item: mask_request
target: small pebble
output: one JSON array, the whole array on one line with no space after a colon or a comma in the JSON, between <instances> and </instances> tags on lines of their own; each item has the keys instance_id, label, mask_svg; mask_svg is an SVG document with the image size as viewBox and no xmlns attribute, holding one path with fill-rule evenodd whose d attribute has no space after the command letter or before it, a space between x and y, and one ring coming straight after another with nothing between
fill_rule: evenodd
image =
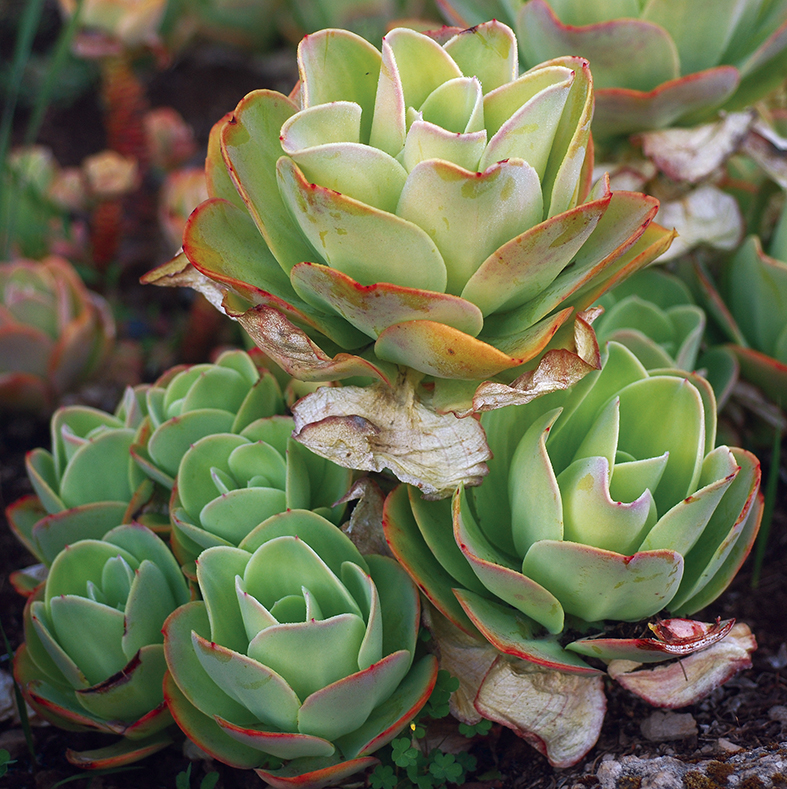
<instances>
[{"instance_id":1,"label":"small pebble","mask_svg":"<svg viewBox=\"0 0 787 789\"><path fill-rule=\"evenodd\" d=\"M718 750L728 754L735 753L742 751L743 749L742 747L725 738L719 738L717 742Z\"/></svg>"},{"instance_id":2,"label":"small pebble","mask_svg":"<svg viewBox=\"0 0 787 789\"><path fill-rule=\"evenodd\" d=\"M768 717L772 720L787 724L787 706L781 705L775 705L768 710Z\"/></svg>"},{"instance_id":3,"label":"small pebble","mask_svg":"<svg viewBox=\"0 0 787 789\"><path fill-rule=\"evenodd\" d=\"M697 728L696 721L690 713L681 713L654 711L650 716L641 722L640 728L644 737L653 742L664 742L684 739L697 735Z\"/></svg>"}]
</instances>

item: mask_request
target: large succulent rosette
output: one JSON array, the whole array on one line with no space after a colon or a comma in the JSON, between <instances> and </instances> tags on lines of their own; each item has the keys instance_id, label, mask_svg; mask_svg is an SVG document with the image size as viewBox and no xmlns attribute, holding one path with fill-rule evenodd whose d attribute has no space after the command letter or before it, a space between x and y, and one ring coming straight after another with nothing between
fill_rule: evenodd
<instances>
[{"instance_id":1,"label":"large succulent rosette","mask_svg":"<svg viewBox=\"0 0 787 789\"><path fill-rule=\"evenodd\" d=\"M70 546L56 557L46 582L29 601L24 614L25 642L17 651L14 664L15 676L29 705L57 726L71 730L96 730L125 738L112 745L89 752L66 752L70 761L84 767L105 767L132 762L166 746L172 741L165 729L173 723L164 702L162 683L166 668L161 628L170 612L188 601L188 589L176 562L166 545L146 527L136 524L116 527L101 540L82 540Z\"/></svg>"},{"instance_id":2,"label":"large succulent rosette","mask_svg":"<svg viewBox=\"0 0 787 789\"><path fill-rule=\"evenodd\" d=\"M139 426L131 452L146 474L167 488L173 487L180 462L189 447L203 437L217 433L240 433L258 419L284 413L285 405L280 387L273 375L266 370L258 368L251 356L244 351L230 350L221 354L215 363L173 367L162 375L147 391L145 403L147 417Z\"/></svg>"},{"instance_id":3,"label":"large succulent rosette","mask_svg":"<svg viewBox=\"0 0 787 789\"><path fill-rule=\"evenodd\" d=\"M211 547L198 558L197 575L203 599L179 608L164 624L165 648L169 671L165 681L165 696L175 719L188 736L215 758L238 768L254 768L272 786L318 787L333 784L377 761L369 755L395 736L424 704L436 680L436 660L430 655L414 660L420 614L418 593L402 568L389 558L361 555L346 535L316 513L294 510L272 517L255 529L238 547ZM285 763L273 768L272 757Z\"/></svg>"},{"instance_id":4,"label":"large succulent rosette","mask_svg":"<svg viewBox=\"0 0 787 789\"><path fill-rule=\"evenodd\" d=\"M184 256L148 274L144 281L195 287L239 320L257 344L295 377L315 381L362 376L384 382L365 396L346 386L310 399L319 405L298 421L299 439L347 466L377 470L397 463L360 461L360 451L347 458L337 447L370 442L398 418L387 413L414 415L408 385L432 412L470 412L478 384L496 375L515 380L541 354L562 326L571 340L572 319L612 283L648 262L667 247L672 234L651 223L658 202L639 193L611 192L604 178L589 192L592 163L588 136L593 103L590 71L582 58L559 58L518 76L515 36L507 26L490 21L471 30L444 34L444 43L409 29L395 29L384 38L381 52L357 35L341 30L324 30L304 38L297 52L301 80L289 97L267 90L253 91L214 130L206 167L211 198L193 212L184 235ZM543 375L554 388L592 368L595 361L577 353L561 359L561 371ZM307 442L301 428L329 420L332 430L343 419L344 434ZM437 469L461 462L444 458L423 464ZM401 479L418 480L418 472L398 473ZM426 375L434 387L416 389ZM464 478L483 476L477 467Z\"/></svg>"},{"instance_id":5,"label":"large succulent rosette","mask_svg":"<svg viewBox=\"0 0 787 789\"><path fill-rule=\"evenodd\" d=\"M491 0L483 3L472 0L436 0L453 24L473 25L494 14L510 21L518 33L521 60L526 67L568 52L588 58L593 73L598 97L594 133L605 136L700 122L719 108L738 109L749 106L780 84L787 75L787 3L782 0L725 0L704 4L683 0Z\"/></svg>"},{"instance_id":6,"label":"large succulent rosette","mask_svg":"<svg viewBox=\"0 0 787 789\"><path fill-rule=\"evenodd\" d=\"M104 299L88 290L73 267L64 259L52 256L41 262L22 260L0 264L0 407L49 412L62 394L86 379L99 368L115 339L115 327L111 312Z\"/></svg>"},{"instance_id":7,"label":"large succulent rosette","mask_svg":"<svg viewBox=\"0 0 787 789\"><path fill-rule=\"evenodd\" d=\"M295 423L291 417L276 416L256 420L238 434L216 433L200 439L189 448L181 461L170 505L173 550L184 565L193 561L204 549L219 545L237 546L254 528L271 516L289 509L313 510L338 526L346 508L339 503L350 488L352 472L312 453L291 438Z\"/></svg>"},{"instance_id":8,"label":"large succulent rosette","mask_svg":"<svg viewBox=\"0 0 787 789\"><path fill-rule=\"evenodd\" d=\"M393 551L437 608L464 632L480 634L501 652L552 669L584 673L598 672L583 658L628 659L643 663L663 660L676 653L656 639L611 637L607 631L617 623L645 621L665 610L682 618L709 604L726 588L751 548L761 517L759 461L746 450L715 445L716 410L712 389L702 377L678 371L648 372L625 347L611 342L603 369L587 376L570 390L548 395L527 405L485 414L482 419L494 455L488 477L478 489L458 490L452 502L425 502L414 489L398 488L386 502L385 529Z\"/></svg>"},{"instance_id":9,"label":"large succulent rosette","mask_svg":"<svg viewBox=\"0 0 787 789\"><path fill-rule=\"evenodd\" d=\"M82 539L100 539L111 529L134 518L154 494L155 485L135 463L130 452L138 428L145 419L145 386L127 389L114 415L88 406L66 406L57 410L51 418L51 450L36 448L26 455L26 468L36 495L22 497L7 508L6 513L10 524L16 535L37 558L48 566L65 546Z\"/></svg>"}]
</instances>

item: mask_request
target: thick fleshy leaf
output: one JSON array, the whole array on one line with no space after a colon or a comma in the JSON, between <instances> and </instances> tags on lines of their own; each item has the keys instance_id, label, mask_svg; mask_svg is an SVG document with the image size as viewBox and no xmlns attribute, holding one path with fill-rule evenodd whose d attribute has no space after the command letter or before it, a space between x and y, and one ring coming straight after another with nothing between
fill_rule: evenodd
<instances>
[{"instance_id":1,"label":"thick fleshy leaf","mask_svg":"<svg viewBox=\"0 0 787 789\"><path fill-rule=\"evenodd\" d=\"M32 531L32 536L43 560L50 564L66 546L82 539L102 539L108 531L123 521L128 507L120 502L105 502L101 501L83 505L50 515L36 522Z\"/></svg>"},{"instance_id":2,"label":"thick fleshy leaf","mask_svg":"<svg viewBox=\"0 0 787 789\"><path fill-rule=\"evenodd\" d=\"M210 547L198 555L197 562L197 577L210 621L210 632L206 637L236 651L245 652L248 645L245 635L241 616L237 604L235 590L235 576L243 576L251 555L246 551L229 546Z\"/></svg>"},{"instance_id":3,"label":"thick fleshy leaf","mask_svg":"<svg viewBox=\"0 0 787 789\"><path fill-rule=\"evenodd\" d=\"M644 130L665 128L684 118L691 119L707 115L731 96L737 88L740 78L738 70L731 66L719 66L665 82L648 92L622 88L607 88L596 91L593 133L603 138Z\"/></svg>"},{"instance_id":4,"label":"thick fleshy leaf","mask_svg":"<svg viewBox=\"0 0 787 789\"><path fill-rule=\"evenodd\" d=\"M80 668L91 685L99 684L121 670L128 661L121 648L121 641L124 630L124 616L122 612L83 597L71 595L61 595L50 600L49 605L52 625L55 636L65 651Z\"/></svg>"},{"instance_id":5,"label":"thick fleshy leaf","mask_svg":"<svg viewBox=\"0 0 787 789\"><path fill-rule=\"evenodd\" d=\"M279 137L282 124L298 110L290 99L276 92L261 90L250 93L239 103L222 132L222 148L231 177L275 258L286 273L297 263L310 258L313 252L301 235L278 193L275 171L275 164L282 153Z\"/></svg>"},{"instance_id":6,"label":"thick fleshy leaf","mask_svg":"<svg viewBox=\"0 0 787 789\"><path fill-rule=\"evenodd\" d=\"M412 580L399 564L390 557L385 556L369 555L368 560L371 577L377 587L383 623L383 639L382 648L383 654L391 654L401 649L407 650L411 655L415 655L420 623L421 611L420 598Z\"/></svg>"},{"instance_id":7,"label":"thick fleshy leaf","mask_svg":"<svg viewBox=\"0 0 787 789\"><path fill-rule=\"evenodd\" d=\"M366 723L375 708L391 697L407 673L412 659L411 654L404 649L389 655L362 671L350 675L316 691L305 700L299 713L298 728L300 732L321 737L333 741L344 735L350 735Z\"/></svg>"},{"instance_id":8,"label":"thick fleshy leaf","mask_svg":"<svg viewBox=\"0 0 787 789\"><path fill-rule=\"evenodd\" d=\"M380 52L360 36L345 30L332 29L320 31L304 38L298 46L298 62L301 85L301 96L304 109L316 105L345 100L357 103L362 109L360 142L368 143L381 59Z\"/></svg>"},{"instance_id":9,"label":"thick fleshy leaf","mask_svg":"<svg viewBox=\"0 0 787 789\"><path fill-rule=\"evenodd\" d=\"M462 291L462 297L478 305L485 315L518 307L536 297L546 286L550 284L571 261L596 227L611 198L607 196L560 214L523 232L506 243L480 264Z\"/></svg>"},{"instance_id":10,"label":"thick fleshy leaf","mask_svg":"<svg viewBox=\"0 0 787 789\"><path fill-rule=\"evenodd\" d=\"M335 752L335 748L328 740L307 734L284 732L271 732L254 728L237 726L216 716L215 720L224 732L234 739L243 744L281 759L289 759L309 757L323 757L330 756Z\"/></svg>"},{"instance_id":11,"label":"thick fleshy leaf","mask_svg":"<svg viewBox=\"0 0 787 789\"><path fill-rule=\"evenodd\" d=\"M199 663L214 682L232 699L247 708L262 724L269 724L286 731L295 731L300 701L283 678L273 670L251 658L207 640L192 631L191 642Z\"/></svg>"},{"instance_id":12,"label":"thick fleshy leaf","mask_svg":"<svg viewBox=\"0 0 787 789\"><path fill-rule=\"evenodd\" d=\"M546 441L553 424L560 415L559 411L554 410L549 412L531 426L520 441L510 461L508 480L508 499L510 503L510 530L517 556L523 557L531 545L543 539L563 539L563 516L561 495L546 447Z\"/></svg>"},{"instance_id":13,"label":"thick fleshy leaf","mask_svg":"<svg viewBox=\"0 0 787 789\"><path fill-rule=\"evenodd\" d=\"M485 94L515 79L517 74L518 60L516 40L510 28L495 19L458 33L443 46L445 50L457 64L464 75L474 75L480 80Z\"/></svg>"},{"instance_id":14,"label":"thick fleshy leaf","mask_svg":"<svg viewBox=\"0 0 787 789\"><path fill-rule=\"evenodd\" d=\"M540 628L536 623L512 608L482 597L466 590L455 589L454 593L466 613L484 637L497 649L505 654L520 658L544 667L564 671L587 674L598 674L598 670L589 666L577 656L564 651L554 636L536 637L536 633Z\"/></svg>"},{"instance_id":15,"label":"thick fleshy leaf","mask_svg":"<svg viewBox=\"0 0 787 789\"><path fill-rule=\"evenodd\" d=\"M497 550L483 535L471 515L464 491L460 490L454 499L454 538L480 581L488 592L542 625L551 633L560 633L564 624L564 614L560 603L551 592L518 571L517 563Z\"/></svg>"},{"instance_id":16,"label":"thick fleshy leaf","mask_svg":"<svg viewBox=\"0 0 787 789\"><path fill-rule=\"evenodd\" d=\"M77 691L76 696L80 704L91 714L98 718L132 723L159 706L163 701L161 685L166 669L163 646L156 644L143 647L122 670L105 681L90 688ZM166 727L168 721L162 720L162 728Z\"/></svg>"},{"instance_id":17,"label":"thick fleshy leaf","mask_svg":"<svg viewBox=\"0 0 787 789\"><path fill-rule=\"evenodd\" d=\"M387 326L408 320L425 319L449 325L472 336L476 336L482 328L483 318L477 307L472 303L456 296L381 283L365 286L361 285L345 274L334 269L305 262L294 267L291 276L293 285L300 295L316 307L337 313L354 326L375 340Z\"/></svg>"},{"instance_id":18,"label":"thick fleshy leaf","mask_svg":"<svg viewBox=\"0 0 787 789\"><path fill-rule=\"evenodd\" d=\"M318 554L307 543L295 536L286 535L270 539L254 552L243 573L247 591L270 609L278 599L288 595L300 595L302 586L308 581L308 589L316 598L325 618L350 613L360 618L360 609L346 588Z\"/></svg>"},{"instance_id":19,"label":"thick fleshy leaf","mask_svg":"<svg viewBox=\"0 0 787 789\"><path fill-rule=\"evenodd\" d=\"M470 336L449 326L428 320L412 320L390 326L380 336L375 344L375 354L387 361L411 367L424 373L447 379L482 380L531 360L543 350L563 323L570 317L571 309L567 308L536 323L507 336L486 336L482 339Z\"/></svg>"},{"instance_id":20,"label":"thick fleshy leaf","mask_svg":"<svg viewBox=\"0 0 787 789\"><path fill-rule=\"evenodd\" d=\"M207 504L200 513L200 525L206 530L232 544L238 544L260 523L269 517L286 509L287 505L284 491L268 487L252 487L233 490L219 496Z\"/></svg>"},{"instance_id":21,"label":"thick fleshy leaf","mask_svg":"<svg viewBox=\"0 0 787 789\"><path fill-rule=\"evenodd\" d=\"M419 164L427 160L444 160L471 171L479 170L479 162L487 143L487 134L485 130L468 133L455 133L417 117L410 126L402 155L402 161L408 171L412 171Z\"/></svg>"},{"instance_id":22,"label":"thick fleshy leaf","mask_svg":"<svg viewBox=\"0 0 787 789\"><path fill-rule=\"evenodd\" d=\"M37 599L41 595L35 594L28 604L25 619L25 634L29 655L36 665L47 677L60 684L64 681L75 689L89 687L91 683L81 668L64 649L51 631L51 623L44 603Z\"/></svg>"},{"instance_id":23,"label":"thick fleshy leaf","mask_svg":"<svg viewBox=\"0 0 787 789\"><path fill-rule=\"evenodd\" d=\"M656 24L636 19L620 19L579 27L576 22L564 24L545 0L533 0L524 4L517 17L517 37L522 58L525 64L531 67L562 53L575 53L590 60L595 85L597 89L617 87L645 91L651 90L660 84L679 76L681 63L674 43L667 32Z\"/></svg>"},{"instance_id":24,"label":"thick fleshy leaf","mask_svg":"<svg viewBox=\"0 0 787 789\"><path fill-rule=\"evenodd\" d=\"M205 714L192 704L173 678L172 674L168 672L164 680L164 695L175 721L191 740L212 756L227 764L242 769L247 769L257 766L263 761L264 757L260 752L238 742L221 729L214 719L213 714Z\"/></svg>"},{"instance_id":25,"label":"thick fleshy leaf","mask_svg":"<svg viewBox=\"0 0 787 789\"><path fill-rule=\"evenodd\" d=\"M325 758L306 758L289 761L287 765L277 770L259 768L254 770L258 776L276 789L320 789L341 783L358 772L379 763L375 757L367 757L333 763Z\"/></svg>"},{"instance_id":26,"label":"thick fleshy leaf","mask_svg":"<svg viewBox=\"0 0 787 789\"><path fill-rule=\"evenodd\" d=\"M125 628L122 639L122 649L129 661L137 651L150 644L158 644L162 642L161 628L168 615L179 605L168 587L166 578L158 566L145 558L141 563L135 574L125 608Z\"/></svg>"},{"instance_id":27,"label":"thick fleshy leaf","mask_svg":"<svg viewBox=\"0 0 787 789\"><path fill-rule=\"evenodd\" d=\"M668 604L676 594L683 574L683 557L674 552L666 550L643 552L628 556L575 543L544 540L531 547L523 562L522 572L552 592L562 604L567 613L573 614L589 622L610 619L625 621L637 621L652 616Z\"/></svg>"},{"instance_id":28,"label":"thick fleshy leaf","mask_svg":"<svg viewBox=\"0 0 787 789\"><path fill-rule=\"evenodd\" d=\"M239 725L250 725L258 722L254 715L242 704L231 698L212 680L198 659L192 644L192 631L205 637L210 637L210 626L204 602L194 601L178 608L166 621L163 629L164 635L164 648L169 670L180 691L188 700L189 706L194 706L207 716L218 715Z\"/></svg>"},{"instance_id":29,"label":"thick fleshy leaf","mask_svg":"<svg viewBox=\"0 0 787 789\"><path fill-rule=\"evenodd\" d=\"M310 184L293 161L283 156L277 164L278 182L283 199L305 236L328 264L364 285L382 281L409 287L442 292L446 286L446 268L438 249L427 233L415 224L315 184ZM379 249L387 251L383 260L379 256ZM310 260L313 256L304 256L302 260Z\"/></svg>"},{"instance_id":30,"label":"thick fleshy leaf","mask_svg":"<svg viewBox=\"0 0 787 789\"><path fill-rule=\"evenodd\" d=\"M96 749L81 751L66 748L65 755L69 763L84 770L113 769L132 764L169 746L173 741L169 734L162 732L140 740L125 738L111 745Z\"/></svg>"},{"instance_id":31,"label":"thick fleshy leaf","mask_svg":"<svg viewBox=\"0 0 787 789\"><path fill-rule=\"evenodd\" d=\"M499 247L539 222L542 212L541 190L536 171L521 157L504 161L493 160L482 172L472 172L445 161L429 160L420 163L412 170L402 191L397 211L399 216L420 227L435 241L448 271L447 292L459 294L481 263ZM443 287L418 285L433 290L443 290ZM437 193L442 197L437 201L433 198ZM502 155L498 159L510 158Z\"/></svg>"},{"instance_id":32,"label":"thick fleshy leaf","mask_svg":"<svg viewBox=\"0 0 787 789\"><path fill-rule=\"evenodd\" d=\"M337 739L336 743L346 757L365 756L384 746L400 733L421 709L428 699L434 687L437 678L438 664L434 655L426 655L413 665L410 671L394 692L374 710L364 724L360 726L351 733Z\"/></svg>"},{"instance_id":33,"label":"thick fleshy leaf","mask_svg":"<svg viewBox=\"0 0 787 789\"><path fill-rule=\"evenodd\" d=\"M474 627L450 590L456 585L456 580L443 568L427 545L420 533L408 497L408 490L402 484L386 497L383 514L383 524L386 540L395 557L412 577L426 597L447 619L467 633L476 634Z\"/></svg>"}]
</instances>

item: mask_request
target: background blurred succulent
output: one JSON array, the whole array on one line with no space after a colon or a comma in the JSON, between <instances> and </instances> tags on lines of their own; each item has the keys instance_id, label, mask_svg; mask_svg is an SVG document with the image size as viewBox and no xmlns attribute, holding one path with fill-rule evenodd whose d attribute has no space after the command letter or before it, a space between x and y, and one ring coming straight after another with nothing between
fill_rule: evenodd
<instances>
[{"instance_id":1,"label":"background blurred succulent","mask_svg":"<svg viewBox=\"0 0 787 789\"><path fill-rule=\"evenodd\" d=\"M27 701L43 717L58 726L72 730L91 729L124 736L124 740L99 750L82 752L66 751L70 761L84 767L108 767L128 763L161 749L172 741L164 729L173 722L164 702L162 684L166 666L161 629L166 617L178 606L188 602L187 585L168 547L154 534L142 525L123 525L109 531L103 540L82 540L71 545L56 557L47 580L25 608L25 644L16 651L14 672Z\"/></svg>"},{"instance_id":2,"label":"background blurred succulent","mask_svg":"<svg viewBox=\"0 0 787 789\"><path fill-rule=\"evenodd\" d=\"M454 24L473 25L493 15L508 20L518 33L522 63L528 68L546 59L569 53L585 57L589 60L598 94L593 132L602 137L701 121L719 108L738 109L750 105L780 84L787 74L787 3L782 0L727 0L700 6L690 0L604 0L590 3L579 0L437 0L449 20Z\"/></svg>"},{"instance_id":3,"label":"background blurred succulent","mask_svg":"<svg viewBox=\"0 0 787 789\"><path fill-rule=\"evenodd\" d=\"M214 130L206 167L210 198L190 218L184 237L185 255L147 275L146 282L191 285L238 319L257 344L295 377L310 381L373 376L390 388L412 386L427 374L436 382L427 395L441 412L472 410L472 395L479 382L499 374L515 379L524 364L541 354L557 331L615 281L647 263L667 246L672 235L651 223L658 203L645 195L610 191L604 178L589 193L591 165L588 148L592 95L590 75L584 59L562 57L518 77L515 36L506 25L490 22L438 41L403 27L385 36L382 53L357 35L341 30L321 31L302 40L298 56L301 81L290 97L262 89L250 94ZM320 395L332 404L302 420L308 424L345 419L343 444L364 444L359 415L376 429L396 419L382 413L380 389L368 395L367 411L360 411L358 392L346 386ZM307 445L357 469L384 467L330 448L328 438ZM387 407L416 417L407 394L393 394ZM564 375L553 375L554 386L564 385ZM399 376L397 367L417 372Z\"/></svg>"},{"instance_id":4,"label":"background blurred succulent","mask_svg":"<svg viewBox=\"0 0 787 789\"><path fill-rule=\"evenodd\" d=\"M717 282L703 269L696 267L697 280L711 312L731 342L728 347L737 356L743 376L757 385L774 401L784 406L787 402L787 289L787 202L769 242L768 253L764 253L760 237L751 235L721 271Z\"/></svg>"},{"instance_id":5,"label":"background blurred succulent","mask_svg":"<svg viewBox=\"0 0 787 789\"><path fill-rule=\"evenodd\" d=\"M563 671L596 673L580 656L653 662L670 658L670 648L654 640L603 637L615 623L644 621L664 610L678 616L688 616L711 602L726 588L751 548L761 517L759 462L748 451L715 445L716 410L712 389L702 377L675 370L649 374L627 348L611 342L602 371L589 374L570 390L548 395L527 405L494 411L481 417L493 452L489 475L479 488L457 491L452 502L424 502L412 488L399 487L386 501L385 534L395 554L440 611L467 633L480 633L500 652ZM453 540L449 530L453 512Z\"/></svg>"},{"instance_id":6,"label":"background blurred succulent","mask_svg":"<svg viewBox=\"0 0 787 789\"><path fill-rule=\"evenodd\" d=\"M115 326L111 311L103 299L87 289L72 266L65 259L50 257L40 262L22 260L0 264L0 408L47 411L55 406L59 397L86 379L99 368L114 342Z\"/></svg>"},{"instance_id":7,"label":"background blurred succulent","mask_svg":"<svg viewBox=\"0 0 787 789\"><path fill-rule=\"evenodd\" d=\"M256 420L238 434L215 433L196 441L185 454L180 464L170 506L173 527L172 544L178 559L184 564L191 562L206 548L218 545L237 545L258 525L273 515L291 509L314 510L338 527L346 507L337 504L349 490L352 472L312 453L292 439L294 424L292 417L278 416Z\"/></svg>"},{"instance_id":8,"label":"background blurred succulent","mask_svg":"<svg viewBox=\"0 0 787 789\"><path fill-rule=\"evenodd\" d=\"M16 535L37 558L49 565L65 546L83 538L101 539L109 530L122 523L129 523L154 494L154 484L135 463L129 451L137 429L144 419L145 387L127 390L114 415L86 406L68 406L57 410L51 420L51 451L41 448L29 452L26 457L27 472L36 494L22 498L7 508L7 518Z\"/></svg>"},{"instance_id":9,"label":"background blurred succulent","mask_svg":"<svg viewBox=\"0 0 787 789\"><path fill-rule=\"evenodd\" d=\"M346 535L317 514L295 509L263 521L237 548L225 546L209 548L198 559L197 575L203 599L179 608L165 623L165 650L169 668L164 691L175 721L193 741L217 759L240 768L254 768L272 786L321 787L335 783L377 761L368 755L395 737L425 703L437 677L436 660L431 654L414 661L420 614L418 593L404 571L390 558L361 555ZM271 756L286 763L279 769L271 768Z\"/></svg>"},{"instance_id":10,"label":"background blurred succulent","mask_svg":"<svg viewBox=\"0 0 787 789\"><path fill-rule=\"evenodd\" d=\"M145 393L145 411L147 416L139 426L132 451L137 462L147 475L169 489L173 487L180 463L188 448L202 437L217 433L239 433L261 418L284 413L285 405L281 391L275 377L265 369L258 369L249 353L238 350L230 350L220 354L215 363L173 367L162 375Z\"/></svg>"}]
</instances>

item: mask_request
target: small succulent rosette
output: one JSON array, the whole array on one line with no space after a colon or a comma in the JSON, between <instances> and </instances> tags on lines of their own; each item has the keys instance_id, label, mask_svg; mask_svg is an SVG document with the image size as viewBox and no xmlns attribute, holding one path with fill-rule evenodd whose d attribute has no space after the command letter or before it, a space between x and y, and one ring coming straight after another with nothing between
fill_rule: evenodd
<instances>
[{"instance_id":1,"label":"small succulent rosette","mask_svg":"<svg viewBox=\"0 0 787 789\"><path fill-rule=\"evenodd\" d=\"M742 376L758 386L772 399L782 407L787 406L787 202L765 253L759 236L750 236L723 269L717 282L703 269L698 266L695 270L701 288L708 301L708 308L731 341L727 347L734 353L740 364Z\"/></svg>"},{"instance_id":2,"label":"small succulent rosette","mask_svg":"<svg viewBox=\"0 0 787 789\"><path fill-rule=\"evenodd\" d=\"M593 126L594 133L602 137L697 122L721 108L736 109L749 106L779 85L787 75L787 4L782 0L724 0L703 6L689 0L596 0L592 3L569 0L516 0L474 5L460 0L438 0L438 4L452 24L475 25L491 12L511 22L519 36L520 56L526 68L571 51L590 60L597 89L597 103Z\"/></svg>"},{"instance_id":3,"label":"small succulent rosette","mask_svg":"<svg viewBox=\"0 0 787 789\"><path fill-rule=\"evenodd\" d=\"M57 410L51 420L51 451L41 448L34 449L26 455L27 472L36 494L25 496L8 507L6 512L10 526L22 543L45 565L50 565L66 545L88 538L99 539L118 524L130 522L153 496L156 486L140 469L130 454L130 449L145 413L145 386L127 389L114 415L88 406L67 406ZM16 579L24 586L22 576Z\"/></svg>"},{"instance_id":4,"label":"small succulent rosette","mask_svg":"<svg viewBox=\"0 0 787 789\"><path fill-rule=\"evenodd\" d=\"M403 27L387 33L380 50L349 30L326 29L305 37L298 47L300 81L289 97L266 89L252 92L214 128L205 167L210 198L196 209L185 228L183 255L145 276L146 283L193 286L240 322L258 346L293 376L311 382L363 377L375 384L322 390L295 408L300 441L349 468L380 471L383 467L437 495L451 495L454 478L424 479L470 459L459 477L479 482L486 448L473 420L458 424L453 415L478 410L473 394L487 380L498 377L510 384L552 352L540 368L538 393L563 386L595 365L570 343L579 317L611 284L650 262L670 244L672 233L652 223L658 201L642 194L611 190L605 177L591 189L592 149L589 136L594 94L588 62L576 57L557 58L519 75L513 30L494 20L465 31L444 30L433 37ZM466 451L431 459L417 467L407 457L419 434L438 434L435 445L462 444ZM545 350L561 327L569 343ZM500 394L495 407L512 401Z\"/></svg>"},{"instance_id":5,"label":"small succulent rosette","mask_svg":"<svg viewBox=\"0 0 787 789\"><path fill-rule=\"evenodd\" d=\"M52 256L40 262L21 260L0 264L0 408L51 412L60 396L85 380L98 369L114 343L115 325L110 309L104 299L88 290L73 267L64 259Z\"/></svg>"},{"instance_id":6,"label":"small succulent rosette","mask_svg":"<svg viewBox=\"0 0 787 789\"><path fill-rule=\"evenodd\" d=\"M164 702L162 684L166 666L161 628L170 613L189 599L187 585L172 554L159 537L142 525L135 524L116 527L101 540L82 540L71 545L56 557L46 582L27 603L24 615L25 642L16 652L13 671L27 702L45 719L67 730L95 730L124 737L120 741L95 751L67 752L68 761L85 768L111 767L135 761L166 746L172 741L166 730L173 722Z\"/></svg>"},{"instance_id":7,"label":"small succulent rosette","mask_svg":"<svg viewBox=\"0 0 787 789\"><path fill-rule=\"evenodd\" d=\"M696 304L689 288L682 280L660 268L649 268L636 274L598 300L606 312L592 324L600 344L612 340L626 346L649 371L673 368L690 372L701 370L713 387L720 410L737 378L738 368L734 355L720 348L713 348L700 353L707 322L705 311Z\"/></svg>"},{"instance_id":8,"label":"small succulent rosette","mask_svg":"<svg viewBox=\"0 0 787 789\"><path fill-rule=\"evenodd\" d=\"M369 755L395 737L424 705L436 681L437 663L431 654L415 659L420 613L418 592L402 568L390 558L361 555L349 538L332 524L311 511L291 510L263 521L238 547L211 547L198 558L197 575L203 599L178 608L164 624L165 650L169 671L164 682L165 696L176 722L190 738L213 757L238 768L252 768L273 787L319 787L332 785L377 761Z\"/></svg>"},{"instance_id":9,"label":"small succulent rosette","mask_svg":"<svg viewBox=\"0 0 787 789\"><path fill-rule=\"evenodd\" d=\"M715 445L716 409L712 389L702 377L679 371L648 372L626 347L610 342L603 369L584 378L570 390L545 396L527 405L492 412L481 417L494 455L488 477L479 488L458 489L452 501L425 502L415 489L400 486L386 501L384 520L386 537L393 551L430 600L461 632L487 640L499 653L559 672L598 676L598 661L627 660L649 664L694 651L730 629L698 626L676 649L669 639L630 638L612 632L617 624L643 622L665 611L683 618L709 604L726 588L751 548L761 517L758 459L745 450Z\"/></svg>"},{"instance_id":10,"label":"small succulent rosette","mask_svg":"<svg viewBox=\"0 0 787 789\"><path fill-rule=\"evenodd\" d=\"M345 512L345 505L339 503L351 486L352 472L313 453L292 439L294 422L291 417L275 416L256 420L238 434L216 433L196 441L183 456L170 503L173 550L189 576L193 576L193 562L204 549L216 546L238 546L254 528L273 515L292 509L313 510L338 526Z\"/></svg>"},{"instance_id":11,"label":"small succulent rosette","mask_svg":"<svg viewBox=\"0 0 787 789\"><path fill-rule=\"evenodd\" d=\"M172 489L182 459L189 447L203 437L217 433L239 433L258 419L284 413L285 405L280 387L272 374L257 367L249 354L240 350L230 350L221 354L215 363L175 367L166 372L148 389L145 403L147 417L140 425L131 453L148 476L167 488Z\"/></svg>"}]
</instances>

